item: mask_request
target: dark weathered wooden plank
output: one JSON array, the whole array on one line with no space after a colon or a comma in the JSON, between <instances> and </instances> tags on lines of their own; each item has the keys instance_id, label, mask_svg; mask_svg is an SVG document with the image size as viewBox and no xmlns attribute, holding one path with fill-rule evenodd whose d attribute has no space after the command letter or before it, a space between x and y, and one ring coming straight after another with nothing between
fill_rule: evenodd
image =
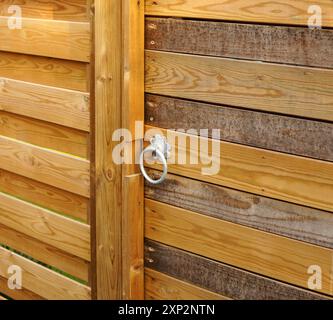
<instances>
[{"instance_id":1,"label":"dark weathered wooden plank","mask_svg":"<svg viewBox=\"0 0 333 320\"><path fill-rule=\"evenodd\" d=\"M162 184L154 186L146 183L145 190L145 196L150 199L162 202L213 217L255 228L261 230L289 237L295 239L331 248L333 248L333 216L331 213L276 200L231 189L171 174L168 174L166 181ZM160 176L159 171L148 170L151 176Z\"/></svg>"},{"instance_id":2,"label":"dark weathered wooden plank","mask_svg":"<svg viewBox=\"0 0 333 320\"><path fill-rule=\"evenodd\" d=\"M333 68L333 30L325 29L311 29L304 27L294 27L261 25L230 23L210 21L201 21L160 18L147 18L146 23L146 47L147 49L227 57L245 59L310 66Z\"/></svg>"},{"instance_id":3,"label":"dark weathered wooden plank","mask_svg":"<svg viewBox=\"0 0 333 320\"><path fill-rule=\"evenodd\" d=\"M291 300L306 299L314 300L315 299L325 299L326 297L321 295L267 278L245 271L199 256L146 239L145 253L146 266L152 269L201 287L233 299L255 299L262 300L285 299Z\"/></svg>"},{"instance_id":4,"label":"dark weathered wooden plank","mask_svg":"<svg viewBox=\"0 0 333 320\"><path fill-rule=\"evenodd\" d=\"M282 152L325 160L333 161L333 123L299 118L248 110L184 100L148 94L146 96L145 118L146 124L167 129L194 129L198 131L201 129L209 129L209 137L211 137L212 129L221 129L221 139L227 141Z\"/></svg>"}]
</instances>

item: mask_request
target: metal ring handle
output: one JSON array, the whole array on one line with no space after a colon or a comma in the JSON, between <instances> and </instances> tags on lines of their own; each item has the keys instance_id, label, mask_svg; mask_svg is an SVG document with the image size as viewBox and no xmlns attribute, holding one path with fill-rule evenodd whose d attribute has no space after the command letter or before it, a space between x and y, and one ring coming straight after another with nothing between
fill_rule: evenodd
<instances>
[{"instance_id":1,"label":"metal ring handle","mask_svg":"<svg viewBox=\"0 0 333 320\"><path fill-rule=\"evenodd\" d=\"M140 156L140 169L143 175L149 183L154 184L158 184L162 183L165 179L167 175L168 170L167 163L165 156L162 151L161 151L157 148L151 145L149 146L143 150ZM152 179L147 173L144 167L144 155L149 152L156 153L156 156L162 161L163 167L163 172L160 178L157 180Z\"/></svg>"}]
</instances>

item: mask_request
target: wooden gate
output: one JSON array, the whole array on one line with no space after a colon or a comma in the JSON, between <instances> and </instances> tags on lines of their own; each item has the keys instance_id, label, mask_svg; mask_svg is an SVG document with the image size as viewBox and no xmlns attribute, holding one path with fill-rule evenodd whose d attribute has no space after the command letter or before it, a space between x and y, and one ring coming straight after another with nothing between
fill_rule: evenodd
<instances>
[{"instance_id":1,"label":"wooden gate","mask_svg":"<svg viewBox=\"0 0 333 320\"><path fill-rule=\"evenodd\" d=\"M205 176L200 172L205 165L191 165L188 157L186 165L170 164L167 181L159 186L145 185L145 220L146 254L145 294L147 298L160 299L208 298L213 299L320 299L332 296L333 202L333 50L333 3L329 1L277 1L169 0L146 0L146 67L145 86L146 94L145 113L146 129L153 127L165 129L209 129L208 141L218 143L221 149L212 154L213 159L219 159L221 163L219 173ZM198 145L192 141L207 139L182 133L177 135L188 141L186 148L176 148L176 154L186 156ZM324 29L310 29L307 25L320 10ZM212 140L211 129L221 129L221 140ZM156 167L149 165L151 174L157 174Z\"/></svg>"}]
</instances>

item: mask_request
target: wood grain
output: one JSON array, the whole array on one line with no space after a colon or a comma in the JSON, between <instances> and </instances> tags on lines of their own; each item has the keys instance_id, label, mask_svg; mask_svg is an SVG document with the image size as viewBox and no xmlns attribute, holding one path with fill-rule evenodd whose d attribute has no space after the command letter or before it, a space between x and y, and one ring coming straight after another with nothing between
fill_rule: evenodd
<instances>
[{"instance_id":1,"label":"wood grain","mask_svg":"<svg viewBox=\"0 0 333 320\"><path fill-rule=\"evenodd\" d=\"M123 68L126 75L124 79L122 98L123 99L122 120L122 127L130 130L134 137L136 121L144 121L144 80L145 56L144 45L145 41L144 26L144 3L131 0L124 0L123 17L123 43L124 49L123 56L124 64ZM141 139L144 137L136 136L135 139ZM133 175L133 172L128 173Z\"/></svg>"},{"instance_id":2,"label":"wood grain","mask_svg":"<svg viewBox=\"0 0 333 320\"><path fill-rule=\"evenodd\" d=\"M160 96L147 94L146 96L145 123L152 126L168 129L182 129L186 130L195 129L199 133L201 129L208 129L208 137L212 139L212 129L220 129L221 135L221 140L292 154L324 160L333 161L333 123L323 122L260 112L228 107L219 105L207 104L191 101Z\"/></svg>"},{"instance_id":3,"label":"wood grain","mask_svg":"<svg viewBox=\"0 0 333 320\"><path fill-rule=\"evenodd\" d=\"M308 13L308 8L315 3L310 0L299 0L295 1L283 0L268 1L264 0L252 0L250 4L248 0L205 0L204 4L202 0L145 0L146 6L146 14L156 16L168 16L206 19L238 21L256 22L282 24L307 25L309 18L312 14ZM317 0L315 4L321 7L322 11L322 26L333 27L333 7L330 0Z\"/></svg>"},{"instance_id":4,"label":"wood grain","mask_svg":"<svg viewBox=\"0 0 333 320\"><path fill-rule=\"evenodd\" d=\"M53 20L22 18L22 29L12 29L8 28L8 18L4 17L0 17L0 50L5 51L43 56L71 60L86 62L90 62L90 25L86 22L77 22Z\"/></svg>"},{"instance_id":5,"label":"wood grain","mask_svg":"<svg viewBox=\"0 0 333 320\"><path fill-rule=\"evenodd\" d=\"M24 280L23 285L25 289L29 290L46 299L53 300L85 300L90 299L90 288L84 285L78 283L72 280L20 256L5 249L0 247L0 276L6 279L8 276L7 271L9 266L16 265L22 269L22 276Z\"/></svg>"},{"instance_id":6,"label":"wood grain","mask_svg":"<svg viewBox=\"0 0 333 320\"><path fill-rule=\"evenodd\" d=\"M80 196L39 182L4 170L0 169L0 191L11 195L26 201L40 206L64 215L70 216L85 222L87 221L88 211L88 199Z\"/></svg>"},{"instance_id":7,"label":"wood grain","mask_svg":"<svg viewBox=\"0 0 333 320\"><path fill-rule=\"evenodd\" d=\"M293 204L247 193L176 175L169 174L163 184L154 186L146 182L145 187L145 197L151 199L216 218L255 228L261 230L269 232L333 249L333 217L332 213L301 206ZM153 170L147 171L151 177L159 176L160 172Z\"/></svg>"},{"instance_id":8,"label":"wood grain","mask_svg":"<svg viewBox=\"0 0 333 320\"><path fill-rule=\"evenodd\" d=\"M0 276L0 292L1 292L12 299L17 300L44 300L43 298L36 294L24 288L20 290L12 290L8 288L8 280Z\"/></svg>"},{"instance_id":9,"label":"wood grain","mask_svg":"<svg viewBox=\"0 0 333 320\"><path fill-rule=\"evenodd\" d=\"M308 268L312 265L320 265L322 272L322 288L319 292L333 295L331 279L333 251L328 249L294 240L209 217L186 210L147 199L145 203L146 214L145 219L145 234L147 238L197 254L250 271L306 288L309 279Z\"/></svg>"},{"instance_id":10,"label":"wood grain","mask_svg":"<svg viewBox=\"0 0 333 320\"><path fill-rule=\"evenodd\" d=\"M231 23L210 21L188 20L164 18L146 18L146 42L145 40L146 49L215 56L231 58L243 59L308 66L329 68L333 68L333 30L325 29L315 29L278 26ZM311 49L316 47L316 51Z\"/></svg>"},{"instance_id":11,"label":"wood grain","mask_svg":"<svg viewBox=\"0 0 333 320\"><path fill-rule=\"evenodd\" d=\"M146 251L146 266L152 269L178 279L206 289L212 292L238 300L308 300L327 299L327 297L313 292L296 287L240 269L184 251L149 240L146 240L145 253Z\"/></svg>"},{"instance_id":12,"label":"wood grain","mask_svg":"<svg viewBox=\"0 0 333 320\"><path fill-rule=\"evenodd\" d=\"M263 63L202 56L187 55L163 52L146 51L146 92L170 96L223 104L247 108L327 120L333 120L333 70L329 70Z\"/></svg>"},{"instance_id":13,"label":"wood grain","mask_svg":"<svg viewBox=\"0 0 333 320\"><path fill-rule=\"evenodd\" d=\"M1 111L0 112L0 135L4 136L46 148L70 154L87 159L88 157L89 141L89 137L88 133L42 121Z\"/></svg>"},{"instance_id":14,"label":"wood grain","mask_svg":"<svg viewBox=\"0 0 333 320\"><path fill-rule=\"evenodd\" d=\"M79 279L86 281L88 280L88 268L89 264L85 261L73 255L67 253L43 242L35 239L31 237L0 224L0 242L5 245L19 252L21 252L41 262L56 268Z\"/></svg>"},{"instance_id":15,"label":"wood grain","mask_svg":"<svg viewBox=\"0 0 333 320\"><path fill-rule=\"evenodd\" d=\"M12 5L16 5L20 6L25 17L30 18L40 18L54 20L81 21L88 21L87 12L87 0L55 0L51 1L47 0L0 0L0 16L12 16L8 12L8 8Z\"/></svg>"},{"instance_id":16,"label":"wood grain","mask_svg":"<svg viewBox=\"0 0 333 320\"><path fill-rule=\"evenodd\" d=\"M331 163L318 160L305 158L226 142L216 141L214 145L211 140L169 130L164 130L153 127L146 126L146 139L158 132L166 136L172 147L171 155L168 167L169 172L195 179L268 197L329 211L333 212L333 179L333 167ZM209 156L203 154L199 158L197 145L203 146L208 144ZM202 170L208 168L207 163L212 164L218 173L213 175ZM190 164L190 153L198 164ZM160 164L146 164L152 168L160 168ZM174 143L178 140L186 142L184 144ZM184 159L183 165L178 159Z\"/></svg>"},{"instance_id":17,"label":"wood grain","mask_svg":"<svg viewBox=\"0 0 333 320\"><path fill-rule=\"evenodd\" d=\"M130 300L144 300L144 197L143 192L144 188L143 181L141 174L132 174L134 175L125 176L123 184L123 219L122 226L123 250L122 254L123 274L123 299Z\"/></svg>"},{"instance_id":18,"label":"wood grain","mask_svg":"<svg viewBox=\"0 0 333 320\"><path fill-rule=\"evenodd\" d=\"M0 78L0 110L2 110L61 125L85 131L90 131L89 114L90 110L89 105L89 94L75 91L40 85L4 78Z\"/></svg>"},{"instance_id":19,"label":"wood grain","mask_svg":"<svg viewBox=\"0 0 333 320\"><path fill-rule=\"evenodd\" d=\"M53 151L18 141L4 136L0 136L0 155L2 160L0 164L1 169L22 175L28 178L33 179L82 196L90 197L90 174L89 161L84 159Z\"/></svg>"},{"instance_id":20,"label":"wood grain","mask_svg":"<svg viewBox=\"0 0 333 320\"><path fill-rule=\"evenodd\" d=\"M146 268L145 273L145 292L146 300L227 300L227 298L217 294L193 285L169 276L148 268Z\"/></svg>"},{"instance_id":21,"label":"wood grain","mask_svg":"<svg viewBox=\"0 0 333 320\"><path fill-rule=\"evenodd\" d=\"M95 271L97 278L96 285L97 299L122 299L122 236L121 232L122 220L122 167L115 164L112 158L113 148L119 143L111 139L114 130L121 128L122 102L123 61L122 52L122 12L122 3L117 0L100 0L95 2L95 28L94 32L95 42L95 54L94 78L95 84L94 137L95 159L94 165L95 201L96 233L96 266Z\"/></svg>"},{"instance_id":22,"label":"wood grain","mask_svg":"<svg viewBox=\"0 0 333 320\"><path fill-rule=\"evenodd\" d=\"M144 1L124 0L122 10L122 36L123 50L122 54L123 62L123 79L121 111L122 115L121 124L122 128L126 128L132 133L132 137L127 139L127 146L134 151L133 154L134 159L141 151L143 136L143 131L139 136L135 135L135 129L136 121L144 121ZM144 294L144 185L143 178L135 161L130 162L132 163L122 165L122 259L123 276L122 283L122 290L123 294L122 299L135 300L144 300Z\"/></svg>"},{"instance_id":23,"label":"wood grain","mask_svg":"<svg viewBox=\"0 0 333 320\"><path fill-rule=\"evenodd\" d=\"M0 223L8 227L42 242L48 244L68 253L90 262L90 226L67 218L56 214L52 212L2 193L0 193Z\"/></svg>"},{"instance_id":24,"label":"wood grain","mask_svg":"<svg viewBox=\"0 0 333 320\"><path fill-rule=\"evenodd\" d=\"M0 51L0 77L8 78L27 82L56 87L87 92L88 90L88 86L87 65L84 63L73 61L55 59L51 58L25 55Z\"/></svg>"}]
</instances>

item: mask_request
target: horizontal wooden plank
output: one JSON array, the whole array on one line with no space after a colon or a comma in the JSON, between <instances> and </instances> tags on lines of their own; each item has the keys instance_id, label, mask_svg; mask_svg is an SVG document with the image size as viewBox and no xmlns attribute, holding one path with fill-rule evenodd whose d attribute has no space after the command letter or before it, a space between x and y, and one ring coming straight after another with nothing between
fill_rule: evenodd
<instances>
[{"instance_id":1,"label":"horizontal wooden plank","mask_svg":"<svg viewBox=\"0 0 333 320\"><path fill-rule=\"evenodd\" d=\"M88 219L88 213L89 199L80 196L36 181L4 170L0 169L0 191L14 196L23 200L62 214L73 217L86 222Z\"/></svg>"},{"instance_id":2,"label":"horizontal wooden plank","mask_svg":"<svg viewBox=\"0 0 333 320\"><path fill-rule=\"evenodd\" d=\"M90 262L90 226L67 218L37 206L28 203L5 194L0 193L0 224L1 224L40 241L55 247L68 253L86 260Z\"/></svg>"},{"instance_id":3,"label":"horizontal wooden plank","mask_svg":"<svg viewBox=\"0 0 333 320\"><path fill-rule=\"evenodd\" d=\"M88 270L89 264L85 261L73 255L65 253L65 252L31 237L0 224L0 243L1 243L17 251L25 254L36 260L46 264L82 280L88 281Z\"/></svg>"},{"instance_id":4,"label":"horizontal wooden plank","mask_svg":"<svg viewBox=\"0 0 333 320\"><path fill-rule=\"evenodd\" d=\"M329 68L333 68L333 30L325 29L317 29L313 30L305 27L296 28L294 27L244 24L210 21L188 20L164 18L146 18L146 49L205 55L280 63ZM311 50L314 46L317 50Z\"/></svg>"},{"instance_id":5,"label":"horizontal wooden plank","mask_svg":"<svg viewBox=\"0 0 333 320\"><path fill-rule=\"evenodd\" d=\"M87 92L89 91L88 77L88 71L87 64L80 62L35 56L5 52L0 52L0 77L7 78L44 85Z\"/></svg>"},{"instance_id":6,"label":"horizontal wooden plank","mask_svg":"<svg viewBox=\"0 0 333 320\"><path fill-rule=\"evenodd\" d=\"M4 136L0 136L0 158L1 156L0 168L53 186L58 188L78 194L86 197L90 197L90 166L89 161L84 159L53 151L18 141Z\"/></svg>"},{"instance_id":7,"label":"horizontal wooden plank","mask_svg":"<svg viewBox=\"0 0 333 320\"><path fill-rule=\"evenodd\" d=\"M88 21L87 10L87 0L51 0L53 1L45 0L15 0L15 2L12 0L1 0L0 12L0 16L11 16L14 14L12 12L8 12L11 5L15 5L20 7L25 17L30 18L39 18L56 20L79 21Z\"/></svg>"},{"instance_id":8,"label":"horizontal wooden plank","mask_svg":"<svg viewBox=\"0 0 333 320\"><path fill-rule=\"evenodd\" d=\"M27 259L0 247L0 276L6 279L8 276L7 271L10 265L14 265L19 266L22 270L22 277L23 279L22 284L24 288L33 292L40 296L50 300L86 300L91 298L90 292L90 288L61 275Z\"/></svg>"},{"instance_id":9,"label":"horizontal wooden plank","mask_svg":"<svg viewBox=\"0 0 333 320\"><path fill-rule=\"evenodd\" d=\"M53 124L48 122L38 120L6 112L0 111L0 135L5 136L42 147L70 154L87 159L89 155L89 134L78 130Z\"/></svg>"},{"instance_id":10,"label":"horizontal wooden plank","mask_svg":"<svg viewBox=\"0 0 333 320\"><path fill-rule=\"evenodd\" d=\"M327 297L313 292L296 287L240 269L215 261L172 247L161 244L150 240L146 240L145 253L146 251L146 265L150 268L181 280L231 298L239 300L308 300L327 299Z\"/></svg>"},{"instance_id":11,"label":"horizontal wooden plank","mask_svg":"<svg viewBox=\"0 0 333 320\"><path fill-rule=\"evenodd\" d=\"M43 56L71 60L86 62L90 62L90 24L87 22L76 22L53 20L22 18L22 29L14 29L8 28L8 17L0 17L0 50L5 51Z\"/></svg>"},{"instance_id":12,"label":"horizontal wooden plank","mask_svg":"<svg viewBox=\"0 0 333 320\"><path fill-rule=\"evenodd\" d=\"M146 268L145 273L145 295L147 300L228 300L227 298L220 295L201 288L191 284L185 282L148 268Z\"/></svg>"},{"instance_id":13,"label":"horizontal wooden plank","mask_svg":"<svg viewBox=\"0 0 333 320\"><path fill-rule=\"evenodd\" d=\"M85 131L90 131L90 111L89 94L76 91L68 90L14 80L6 78L0 78L0 110L2 110L34 118Z\"/></svg>"},{"instance_id":14,"label":"horizontal wooden plank","mask_svg":"<svg viewBox=\"0 0 333 320\"><path fill-rule=\"evenodd\" d=\"M332 163L296 156L225 142L215 141L170 130L164 130L153 127L146 126L146 138L158 133L165 135L168 139L172 147L170 160L175 159L172 164L169 160L168 171L172 173L252 193L295 203L333 212L333 167ZM204 146L208 145L209 154L204 152L200 155L198 151L198 145ZM152 168L161 168L156 164L146 164ZM190 164L191 156L199 164ZM178 140L185 142L180 145L174 142ZM186 159L183 165L178 159Z\"/></svg>"},{"instance_id":15,"label":"horizontal wooden plank","mask_svg":"<svg viewBox=\"0 0 333 320\"><path fill-rule=\"evenodd\" d=\"M169 173L163 184L157 185L152 185L146 182L145 187L145 196L147 198L165 203L213 217L255 228L261 230L289 237L298 240L303 241L333 249L333 217L332 213L314 209L247 193L223 187L204 182L175 175ZM161 173L155 170L148 170L150 177L159 176Z\"/></svg>"},{"instance_id":16,"label":"horizontal wooden plank","mask_svg":"<svg viewBox=\"0 0 333 320\"><path fill-rule=\"evenodd\" d=\"M315 3L310 0L293 1L287 0L276 0L273 2L268 2L265 0L251 0L250 5L248 0L205 0L204 5L202 0L145 0L146 6L146 14L157 16L169 16L206 19L223 20L256 22L282 24L307 25L310 17L314 14L308 12L310 6L315 4L321 8L322 18L322 26L333 27L333 8L332 3L328 0L317 0Z\"/></svg>"},{"instance_id":17,"label":"horizontal wooden plank","mask_svg":"<svg viewBox=\"0 0 333 320\"><path fill-rule=\"evenodd\" d=\"M322 289L317 289L320 293L333 294L332 287L333 251L328 249L279 236L221 220L199 214L155 201L146 199L145 234L147 238L188 251L250 271L306 288L308 288L308 281L310 276L307 272L309 267L313 265L321 266L322 274Z\"/></svg>"},{"instance_id":18,"label":"horizontal wooden plank","mask_svg":"<svg viewBox=\"0 0 333 320\"><path fill-rule=\"evenodd\" d=\"M17 300L43 300L43 298L36 294L24 288L23 288L19 290L13 290L9 289L8 284L8 279L6 279L0 276L0 292L4 294L12 299Z\"/></svg>"},{"instance_id":19,"label":"horizontal wooden plank","mask_svg":"<svg viewBox=\"0 0 333 320\"><path fill-rule=\"evenodd\" d=\"M164 52L146 51L146 92L170 96L223 104L247 108L327 120L333 120L333 70L329 70L283 65L202 56L179 54Z\"/></svg>"},{"instance_id":20,"label":"horizontal wooden plank","mask_svg":"<svg viewBox=\"0 0 333 320\"><path fill-rule=\"evenodd\" d=\"M201 129L208 129L208 137L212 138L212 130L218 128L221 133L221 140L238 143L251 146L324 160L333 161L333 123L305 119L266 113L224 106L203 103L154 95L146 94L145 119L145 123L152 126L168 129L176 129L180 128L185 130L194 129L199 133Z\"/></svg>"}]
</instances>

